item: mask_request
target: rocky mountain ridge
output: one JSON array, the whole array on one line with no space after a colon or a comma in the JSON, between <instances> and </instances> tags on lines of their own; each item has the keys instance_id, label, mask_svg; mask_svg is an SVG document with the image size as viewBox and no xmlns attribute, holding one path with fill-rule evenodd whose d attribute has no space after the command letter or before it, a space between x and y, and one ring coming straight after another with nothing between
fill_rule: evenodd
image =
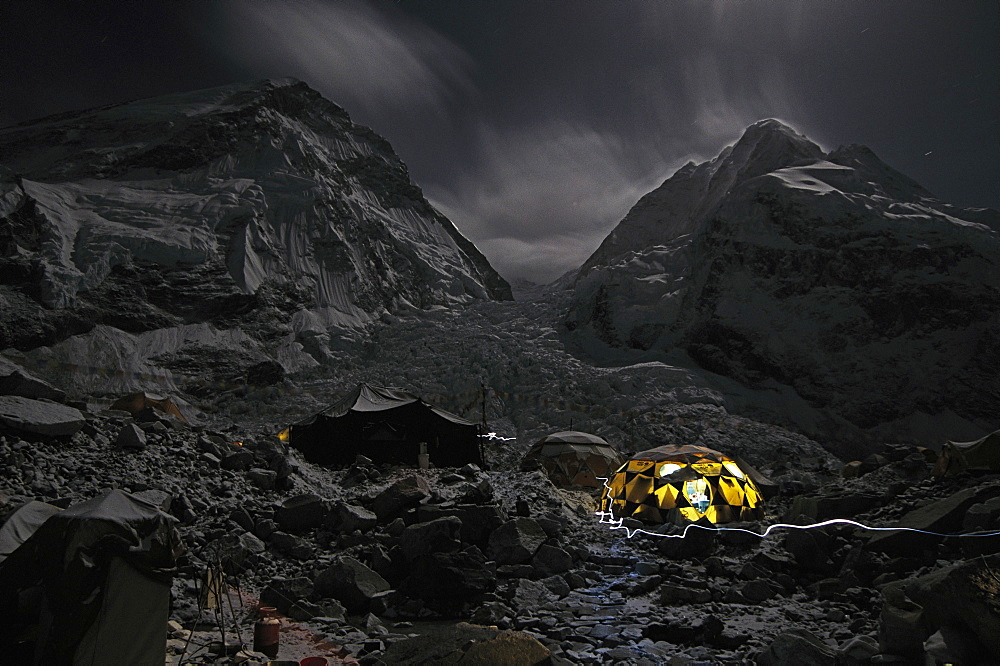
<instances>
[{"instance_id":1,"label":"rocky mountain ridge","mask_svg":"<svg viewBox=\"0 0 1000 666\"><path fill-rule=\"evenodd\" d=\"M0 218L3 326L0 347L32 348L104 325L134 334L206 323L220 329L237 325L270 342L270 354L293 366L314 363L328 353L328 338L352 334L388 311L510 297L510 288L469 240L427 202L388 143L300 81L285 78L177 94L44 118L0 130Z\"/></svg>"},{"instance_id":2,"label":"rocky mountain ridge","mask_svg":"<svg viewBox=\"0 0 1000 666\"><path fill-rule=\"evenodd\" d=\"M565 326L600 359L610 349L656 352L688 367L699 366L729 382L727 407L795 424L807 434L827 440L893 440L930 442L944 437L978 436L993 429L1000 397L991 378L1000 370L1000 213L987 209L961 209L939 201L910 179L884 164L865 146L845 146L829 153L779 121L767 120L753 124L738 142L709 162L683 166L659 188L643 197L580 269Z\"/></svg>"}]
</instances>

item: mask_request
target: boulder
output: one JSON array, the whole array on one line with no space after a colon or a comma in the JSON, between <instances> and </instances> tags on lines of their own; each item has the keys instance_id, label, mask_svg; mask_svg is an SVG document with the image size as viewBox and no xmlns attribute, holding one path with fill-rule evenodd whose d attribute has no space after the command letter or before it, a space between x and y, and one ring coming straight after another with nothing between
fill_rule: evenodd
<instances>
[{"instance_id":1,"label":"boulder","mask_svg":"<svg viewBox=\"0 0 1000 666\"><path fill-rule=\"evenodd\" d=\"M300 537L280 531L275 531L269 535L268 542L279 552L295 559L300 560L306 560L312 557L313 552L313 548L310 542Z\"/></svg>"},{"instance_id":2,"label":"boulder","mask_svg":"<svg viewBox=\"0 0 1000 666\"><path fill-rule=\"evenodd\" d=\"M946 534L955 534L959 532L966 512L973 505L1000 495L1000 484L993 483L964 489L953 494L912 511L901 517L896 526ZM909 555L920 550L932 548L940 541L942 537L916 532L901 531L897 532L877 532L869 539L868 548L873 551L896 555Z\"/></svg>"},{"instance_id":3,"label":"boulder","mask_svg":"<svg viewBox=\"0 0 1000 666\"><path fill-rule=\"evenodd\" d=\"M776 636L769 646L759 652L756 656L756 663L760 666L782 666L788 664L795 664L801 666L835 666L838 662L838 654L836 650L805 629L795 628Z\"/></svg>"},{"instance_id":4,"label":"boulder","mask_svg":"<svg viewBox=\"0 0 1000 666\"><path fill-rule=\"evenodd\" d=\"M317 592L324 597L332 597L341 601L350 612L367 612L371 599L377 595L390 589L389 583L377 573L352 557L344 557L332 564L318 575L314 581Z\"/></svg>"},{"instance_id":5,"label":"boulder","mask_svg":"<svg viewBox=\"0 0 1000 666\"><path fill-rule=\"evenodd\" d=\"M254 463L254 457L253 453L247 450L241 450L229 453L221 459L221 465L222 469L234 471L245 471L250 469Z\"/></svg>"},{"instance_id":6,"label":"boulder","mask_svg":"<svg viewBox=\"0 0 1000 666\"><path fill-rule=\"evenodd\" d=\"M718 537L718 532L715 525L703 517L701 520L686 526L687 534L681 539L678 532L677 538L667 537L657 539L657 547L660 553L669 559L703 559L712 553L715 549Z\"/></svg>"},{"instance_id":7,"label":"boulder","mask_svg":"<svg viewBox=\"0 0 1000 666\"><path fill-rule=\"evenodd\" d=\"M258 488L262 490L272 490L276 488L277 473L271 470L260 468L252 468L247 471L247 479Z\"/></svg>"},{"instance_id":8,"label":"boulder","mask_svg":"<svg viewBox=\"0 0 1000 666\"><path fill-rule=\"evenodd\" d=\"M486 566L485 557L474 548L469 551L453 552L435 552L422 555L412 562L409 575L402 583L402 590L407 594L417 598L423 599L429 603L440 600L445 603L437 605L437 611L450 615L460 610L453 602L465 600L494 590L496 586L496 576L493 570Z\"/></svg>"},{"instance_id":9,"label":"boulder","mask_svg":"<svg viewBox=\"0 0 1000 666\"><path fill-rule=\"evenodd\" d=\"M55 437L63 437L73 435L85 426L86 421L82 413L77 409L56 403L32 399L20 396L0 396L0 422L9 427L20 431Z\"/></svg>"},{"instance_id":10,"label":"boulder","mask_svg":"<svg viewBox=\"0 0 1000 666\"><path fill-rule=\"evenodd\" d=\"M327 506L320 496L310 493L306 493L287 498L275 512L275 519L282 529L289 532L301 532L321 526L327 518L328 512Z\"/></svg>"},{"instance_id":11,"label":"boulder","mask_svg":"<svg viewBox=\"0 0 1000 666\"><path fill-rule=\"evenodd\" d=\"M929 634L923 616L923 608L905 595L904 589L905 581L897 581L882 587L882 605L879 618L878 639L880 652L917 660L922 655L924 638Z\"/></svg>"},{"instance_id":12,"label":"boulder","mask_svg":"<svg viewBox=\"0 0 1000 666\"><path fill-rule=\"evenodd\" d=\"M375 527L377 523L377 515L373 512L361 506L344 503L338 503L333 511L333 519L335 527L339 530L345 533L351 533L357 530L362 532L366 532Z\"/></svg>"},{"instance_id":13,"label":"boulder","mask_svg":"<svg viewBox=\"0 0 1000 666\"><path fill-rule=\"evenodd\" d=\"M974 663L984 654L990 655L990 661L1000 664L1000 600L997 593L998 582L996 572L1000 571L1000 554L993 554L941 569L903 583L904 592L909 599L923 607L923 620L926 626L943 631L949 647L957 651L957 663Z\"/></svg>"},{"instance_id":14,"label":"boulder","mask_svg":"<svg viewBox=\"0 0 1000 666\"><path fill-rule=\"evenodd\" d=\"M58 402L63 402L66 396L64 392L52 386L46 382L33 376L23 369L3 359L0 359L0 395L6 395L19 396L32 399L43 399Z\"/></svg>"},{"instance_id":15,"label":"boulder","mask_svg":"<svg viewBox=\"0 0 1000 666\"><path fill-rule=\"evenodd\" d=\"M126 449L144 449L147 444L147 436L145 432L135 424L127 424L121 430L116 440L116 445L121 448Z\"/></svg>"},{"instance_id":16,"label":"boulder","mask_svg":"<svg viewBox=\"0 0 1000 666\"><path fill-rule=\"evenodd\" d=\"M538 549L546 539L545 533L535 520L524 517L520 517L503 524L489 536L489 556L500 564L521 564L530 561Z\"/></svg>"},{"instance_id":17,"label":"boulder","mask_svg":"<svg viewBox=\"0 0 1000 666\"><path fill-rule=\"evenodd\" d=\"M283 614L288 614L289 608L300 600L305 600L312 596L314 589L313 581L306 577L285 578L281 577L276 577L271 579L269 583L262 591L260 597L262 605L274 607Z\"/></svg>"},{"instance_id":18,"label":"boulder","mask_svg":"<svg viewBox=\"0 0 1000 666\"><path fill-rule=\"evenodd\" d=\"M401 534L399 544L402 552L408 561L412 561L423 555L431 553L442 553L458 551L461 547L459 536L462 525L460 518L450 516L408 526Z\"/></svg>"},{"instance_id":19,"label":"boulder","mask_svg":"<svg viewBox=\"0 0 1000 666\"><path fill-rule=\"evenodd\" d=\"M379 520L384 522L393 519L407 509L415 507L423 501L431 497L430 487L425 479L416 475L411 475L394 483L375 497L373 504L373 509Z\"/></svg>"},{"instance_id":20,"label":"boulder","mask_svg":"<svg viewBox=\"0 0 1000 666\"><path fill-rule=\"evenodd\" d=\"M570 570L573 564L573 558L568 552L561 548L547 544L543 544L538 549L532 559L531 564L541 575L546 576L563 573Z\"/></svg>"},{"instance_id":21,"label":"boulder","mask_svg":"<svg viewBox=\"0 0 1000 666\"><path fill-rule=\"evenodd\" d=\"M505 630L492 639L472 643L461 659L461 663L471 666L494 666L500 664L507 664L530 665L550 663L551 651L535 638L523 632Z\"/></svg>"}]
</instances>

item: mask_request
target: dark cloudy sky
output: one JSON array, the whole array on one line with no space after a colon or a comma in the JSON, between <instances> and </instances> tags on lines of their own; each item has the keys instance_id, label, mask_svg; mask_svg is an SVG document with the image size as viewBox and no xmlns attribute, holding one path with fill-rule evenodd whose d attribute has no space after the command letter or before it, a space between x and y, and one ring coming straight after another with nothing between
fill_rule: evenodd
<instances>
[{"instance_id":1,"label":"dark cloudy sky","mask_svg":"<svg viewBox=\"0 0 1000 666\"><path fill-rule=\"evenodd\" d=\"M430 200L450 216L505 276L549 280L581 263L640 196L660 183L685 161L711 158L758 118L778 117L830 150L843 143L862 143L943 199L962 205L1000 207L1000 3L996 0L683 1L487 0L338 1L250 0L113 2L9 0L0 4L0 126L51 113L239 81L284 76L299 77L391 141Z\"/></svg>"}]
</instances>

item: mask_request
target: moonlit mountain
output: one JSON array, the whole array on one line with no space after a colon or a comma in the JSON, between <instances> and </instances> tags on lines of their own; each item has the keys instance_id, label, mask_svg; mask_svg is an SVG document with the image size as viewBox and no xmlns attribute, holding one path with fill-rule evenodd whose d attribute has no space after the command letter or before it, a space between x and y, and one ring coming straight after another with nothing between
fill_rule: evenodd
<instances>
[{"instance_id":1,"label":"moonlit mountain","mask_svg":"<svg viewBox=\"0 0 1000 666\"><path fill-rule=\"evenodd\" d=\"M290 369L328 354L328 340L361 330L385 312L511 297L509 287L472 243L425 199L388 143L369 129L352 122L346 112L294 78L189 92L48 117L0 130L0 217L3 221L0 347L31 348L104 326L134 334L171 330L170 336L213 336L212 331L254 321L253 337L272 339Z\"/></svg>"},{"instance_id":2,"label":"moonlit mountain","mask_svg":"<svg viewBox=\"0 0 1000 666\"><path fill-rule=\"evenodd\" d=\"M709 162L684 166L658 188L641 199L579 270L566 325L580 341L595 340L601 347L661 351L683 364L695 365L736 383L728 389L731 407L777 415L824 439L851 439L863 432L871 437L930 442L944 433L983 433L993 421L1000 398L995 381L1000 369L1000 214L990 209L963 209L944 203L860 145L842 147L829 153L778 120L763 120L749 127L740 140Z\"/></svg>"}]
</instances>

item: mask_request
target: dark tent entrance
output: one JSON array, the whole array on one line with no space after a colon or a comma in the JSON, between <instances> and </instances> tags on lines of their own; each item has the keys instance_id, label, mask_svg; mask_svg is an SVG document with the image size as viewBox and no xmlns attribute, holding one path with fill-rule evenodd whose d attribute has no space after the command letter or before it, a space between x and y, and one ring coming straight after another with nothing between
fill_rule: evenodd
<instances>
[{"instance_id":1,"label":"dark tent entrance","mask_svg":"<svg viewBox=\"0 0 1000 666\"><path fill-rule=\"evenodd\" d=\"M302 452L309 462L327 465L346 465L352 463L359 453L376 462L417 466L419 454L425 451L431 464L440 467L459 467L468 463L483 464L480 446L480 429L478 425L423 401L416 396L397 389L360 384L355 390L322 412L290 428L290 444Z\"/></svg>"}]
</instances>

